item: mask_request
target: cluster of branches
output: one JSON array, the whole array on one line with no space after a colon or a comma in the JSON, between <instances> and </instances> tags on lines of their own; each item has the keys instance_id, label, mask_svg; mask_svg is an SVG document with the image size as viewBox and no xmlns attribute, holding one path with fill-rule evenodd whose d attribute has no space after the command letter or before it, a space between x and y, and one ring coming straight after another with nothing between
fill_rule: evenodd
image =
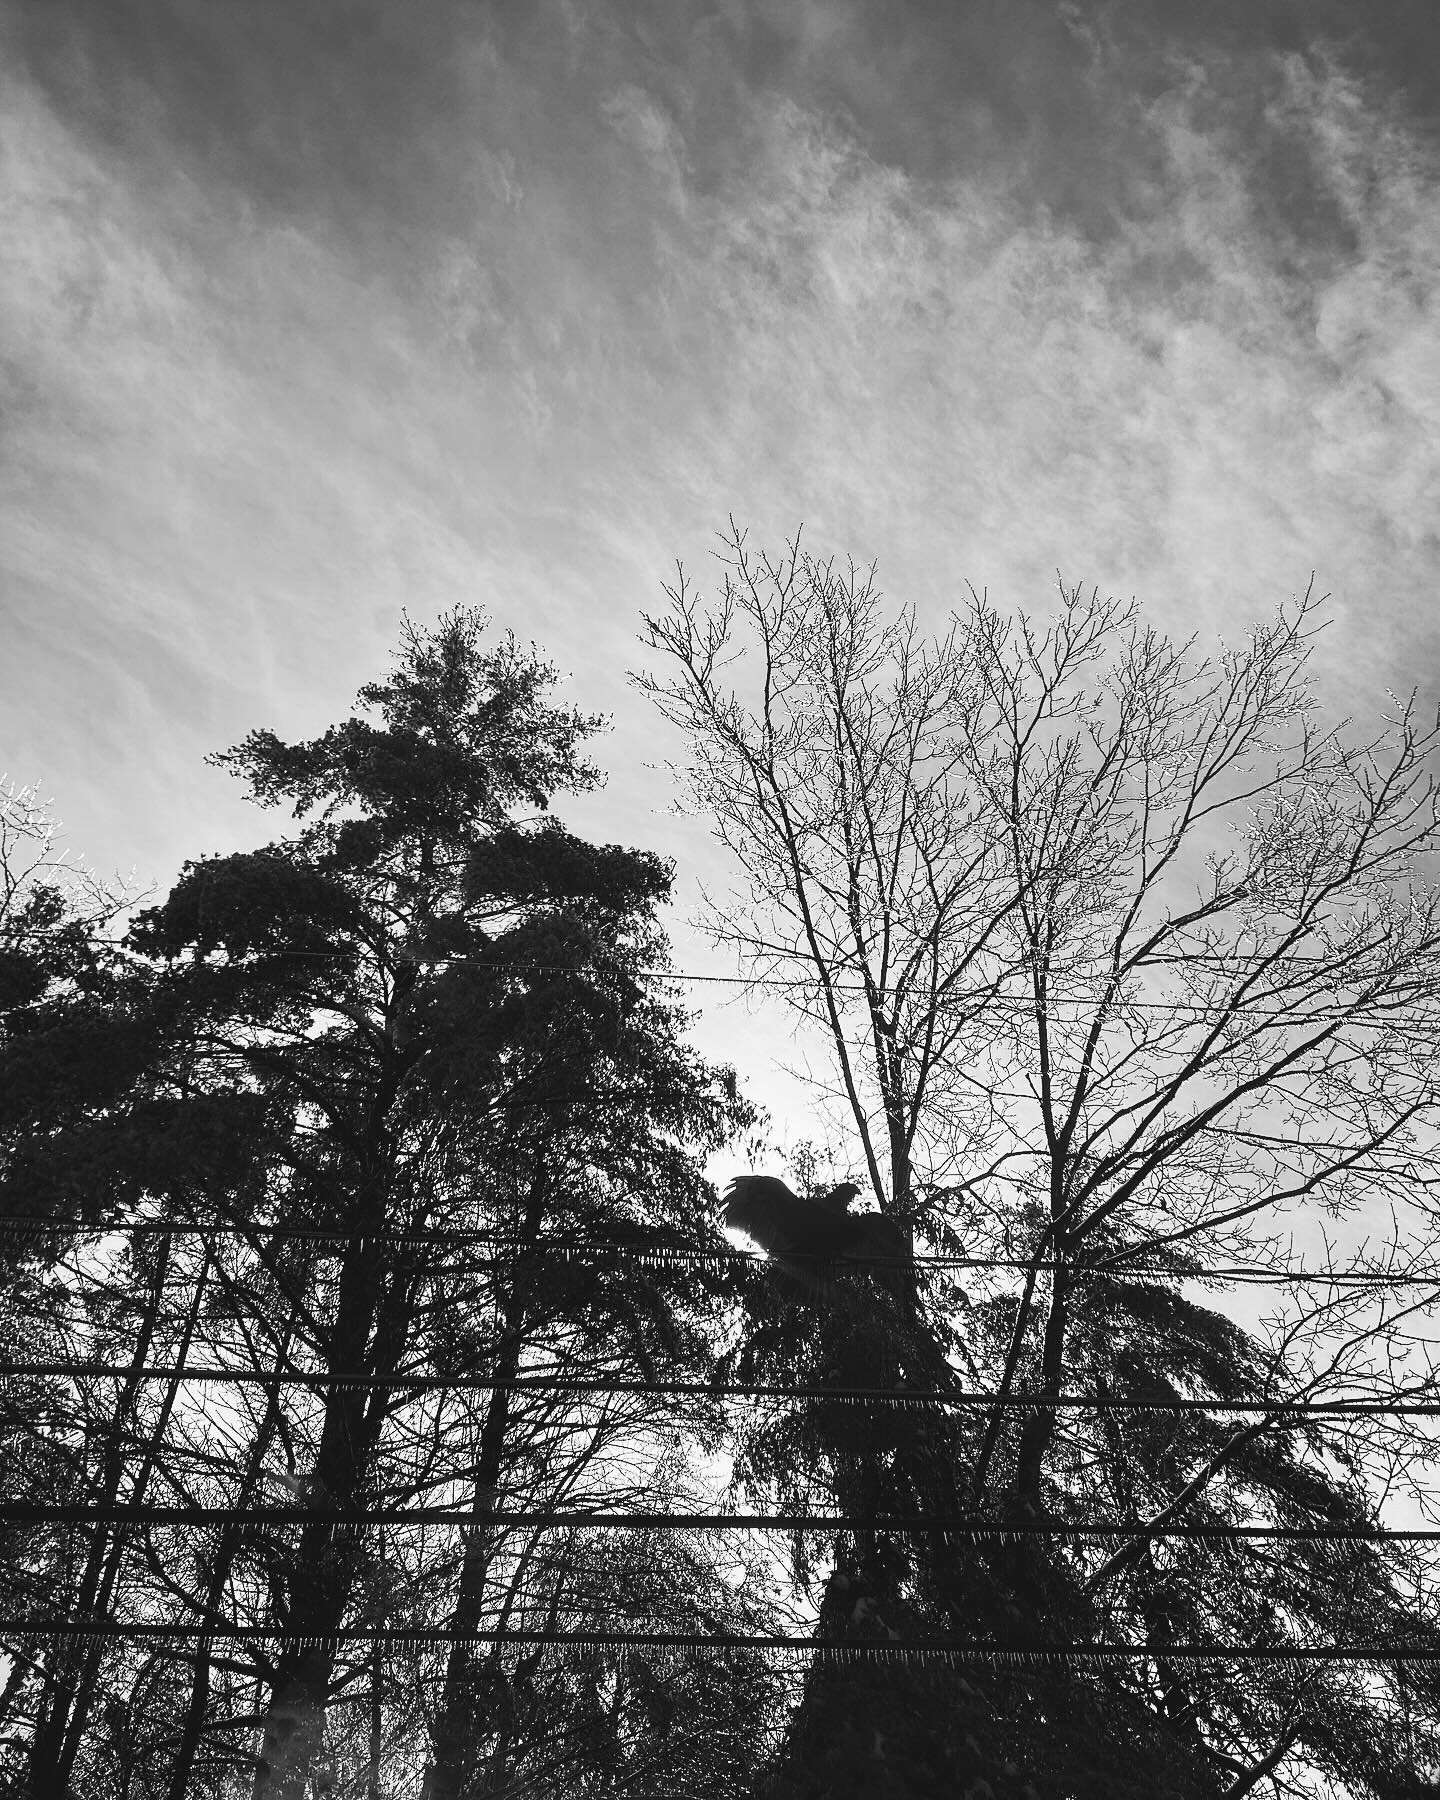
<instances>
[{"instance_id":1,"label":"cluster of branches","mask_svg":"<svg viewBox=\"0 0 1440 1800\"><path fill-rule=\"evenodd\" d=\"M1096 1638L1139 1652L1120 1672L991 1681L844 1676L817 1666L774 1783L776 1795L938 1791L969 1774L964 1743L984 1742L993 1792L1224 1795L1340 1791L1388 1797L1436 1791L1440 1682L1402 1659L1440 1642L1431 1566L1398 1545L1232 1546L1224 1555L1153 1534L1166 1524L1378 1524L1399 1506L1433 1521L1433 1435L1424 1417L1317 1424L1266 1411L1229 1426L1202 1412L1134 1416L1043 1404L1068 1397L1245 1400L1440 1398L1432 1336L1437 1267L1433 1175L1440 1076L1440 897L1428 875L1440 838L1434 770L1440 730L1403 704L1367 738L1321 722L1307 673L1321 603L1310 594L1214 658L1148 627L1136 608L1063 587L1049 620L1004 616L973 590L938 638L883 601L870 570L754 551L732 522L719 597L707 600L681 573L643 633L657 666L634 678L688 745L676 775L741 871L736 892L706 903L709 931L798 1013L813 1082L881 1210L935 1250L1021 1259L1019 1279L928 1282L919 1323L829 1330L777 1289L737 1358L748 1374L809 1385L859 1364L931 1389L956 1372L1031 1410L998 1405L976 1424L913 1412L888 1435L858 1433L834 1407L802 1407L744 1432L736 1471L752 1497L944 1513L969 1505L1018 1522L1129 1522L1136 1538L1114 1553L1070 1539L1038 1551L970 1552L934 1534L860 1534L822 1577L821 1619L831 1633L980 1629L1015 1643ZM1297 1238L1378 1277L1374 1286L1297 1289L1261 1319L1208 1303L1217 1261L1282 1268ZM1273 1648L1268 1668L1178 1665L1165 1650L1194 1641ZM1381 1653L1370 1669L1296 1670L1285 1650L1365 1640ZM1160 1273L1122 1280L1127 1259Z\"/></svg>"},{"instance_id":2,"label":"cluster of branches","mask_svg":"<svg viewBox=\"0 0 1440 1800\"><path fill-rule=\"evenodd\" d=\"M1297 1399L1430 1402L1440 901L1424 876L1438 839L1433 730L1404 708L1368 741L1321 727L1305 678L1317 607L1309 596L1216 660L1149 630L1135 610L1066 589L1049 624L1004 618L975 594L935 640L852 567L757 555L733 532L721 599L706 605L681 577L645 633L665 671L637 678L690 743L689 788L744 874L709 920L758 983L775 978L830 1063L818 1086L885 1221L871 1239L1020 1267L885 1283L855 1269L801 1282L705 1260L715 1241L703 1161L754 1122L730 1074L698 1059L661 981L666 864L571 837L548 806L598 779L583 750L598 721L551 704L552 670L461 611L404 638L390 678L362 690L356 714L307 744L256 732L217 761L299 822L279 843L188 865L166 900L119 925L125 898L66 873L28 790L0 809L0 1211L35 1227L0 1284L5 1339L61 1373L1 1375L0 1783L17 1794L308 1795L657 1794L1077 1796L1422 1795L1439 1779L1440 1625L1425 1551L1379 1534L1398 1503L1432 1519L1432 1442L1419 1415L1297 1416ZM788 1516L834 1506L850 1525L794 1540L791 1609L809 1607L828 1646L796 1697L763 1653L617 1645L616 1636L765 1638L780 1618L764 1565L701 1535L554 1526L556 1512L693 1507L700 1453L732 1458L737 1492ZM1278 1267L1296 1233L1374 1279L1295 1289L1264 1318L1215 1301L1217 1261ZM857 1656L929 1638L985 1643L1000 1654L959 1671ZM724 1407L732 1384L799 1390L794 1403ZM1170 1536L1242 1524L1295 1528L1287 1539ZM957 1384L995 1396L989 1412L925 1402ZM1372 1663L1301 1661L1324 1645L1373 1647ZM1057 1642L1122 1654L1034 1665ZM947 1531L945 1519L1023 1526L1010 1538ZM888 1409L842 1404L845 1387L907 1397ZM203 1526L146 1507L218 1509ZM452 1232L485 1234L491 1252L469 1257ZM442 1504L465 1524L395 1514Z\"/></svg>"},{"instance_id":3,"label":"cluster of branches","mask_svg":"<svg viewBox=\"0 0 1440 1800\"><path fill-rule=\"evenodd\" d=\"M713 1402L632 1391L676 1372L702 1384L714 1364L707 1324L732 1279L697 1262L632 1254L704 1244L713 1204L702 1161L750 1119L729 1072L704 1065L683 1041L684 1018L641 972L665 964L656 915L671 873L655 856L581 842L550 817L550 798L599 779L582 752L598 721L551 704L552 669L511 642L485 647L480 618L463 610L404 638L391 676L362 690L356 714L312 742L289 744L262 730L216 760L301 823L265 849L189 863L165 901L115 926L123 897L63 886L43 814L27 792L1 820L38 855L14 859L0 914L0 1212L34 1222L29 1251L5 1266L0 1333L32 1361L105 1366L107 1375L10 1376L3 1382L0 1553L0 1785L13 1794L119 1793L157 1797L462 1796L484 1793L743 1794L760 1763L786 1679L762 1660L566 1644L567 1632L738 1635L774 1628L762 1576L721 1542L628 1530L512 1528L501 1513L692 1506L692 1452L719 1429ZM209 1527L149 1521L147 1504L223 1507L236 1516ZM588 1395L516 1388L516 1377L556 1373L632 1390ZM442 1503L464 1522L366 1525L367 1514ZM504 1252L468 1261L444 1231L491 1231ZM84 1526L37 1519L35 1503L89 1508ZM375 1631L438 1628L444 1642L388 1645ZM186 1382L186 1368L232 1371L234 1384ZM299 1512L296 1524L260 1519L277 1501ZM185 1626L174 1642L126 1631ZM518 1653L507 1633L551 1637Z\"/></svg>"}]
</instances>

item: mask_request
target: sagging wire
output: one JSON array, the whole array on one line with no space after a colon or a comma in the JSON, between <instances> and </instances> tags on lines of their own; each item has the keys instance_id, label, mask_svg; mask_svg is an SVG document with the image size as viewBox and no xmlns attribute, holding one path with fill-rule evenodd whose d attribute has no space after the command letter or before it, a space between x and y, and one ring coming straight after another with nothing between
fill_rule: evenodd
<instances>
[{"instance_id":1,"label":"sagging wire","mask_svg":"<svg viewBox=\"0 0 1440 1800\"><path fill-rule=\"evenodd\" d=\"M834 1401L858 1405L1002 1408L1013 1410L1157 1414L1208 1412L1297 1417L1440 1416L1440 1397L1409 1400L1254 1401L1178 1396L1155 1400L1074 1395L992 1394L975 1390L913 1390L878 1388L628 1381L546 1376L518 1376L505 1379L469 1374L372 1374L318 1370L311 1372L170 1365L139 1367L90 1361L0 1362L0 1378L55 1378L306 1386L319 1389L518 1392Z\"/></svg>"},{"instance_id":2,"label":"sagging wire","mask_svg":"<svg viewBox=\"0 0 1440 1800\"><path fill-rule=\"evenodd\" d=\"M1324 1664L1440 1664L1440 1647L1374 1644L1289 1647L1191 1644L1107 1645L1084 1642L1048 1644L1000 1644L990 1640L953 1638L832 1640L761 1634L613 1633L586 1629L457 1631L450 1627L341 1627L323 1634L289 1632L275 1625L94 1622L0 1619L0 1638L24 1642L113 1640L189 1643L202 1647L219 1642L255 1642L335 1652L350 1642L399 1648L475 1643L627 1649L664 1648L694 1652L761 1651L836 1662L940 1660L955 1664L986 1659L1002 1666L1118 1665L1162 1656L1171 1663Z\"/></svg>"},{"instance_id":3,"label":"sagging wire","mask_svg":"<svg viewBox=\"0 0 1440 1800\"><path fill-rule=\"evenodd\" d=\"M374 1230L336 1226L156 1220L101 1222L10 1214L0 1216L0 1236L32 1242L54 1234L167 1236L176 1235L255 1237L349 1247L357 1243L418 1247L489 1244L506 1252L553 1255L565 1262L588 1262L605 1256L643 1268L696 1268L716 1274L730 1266L765 1265L770 1259L759 1253L728 1247L643 1246L560 1239L523 1240L489 1229L444 1227ZM1162 1276L1176 1280L1314 1284L1371 1287L1440 1287L1440 1275L1390 1274L1375 1271L1277 1270L1234 1265L1191 1269L1119 1260L1126 1251L1108 1251L1105 1266L1011 1258L919 1254L906 1258L853 1254L836 1267L901 1266L1068 1274L1072 1279ZM467 1264L470 1269L510 1266L504 1255Z\"/></svg>"}]
</instances>

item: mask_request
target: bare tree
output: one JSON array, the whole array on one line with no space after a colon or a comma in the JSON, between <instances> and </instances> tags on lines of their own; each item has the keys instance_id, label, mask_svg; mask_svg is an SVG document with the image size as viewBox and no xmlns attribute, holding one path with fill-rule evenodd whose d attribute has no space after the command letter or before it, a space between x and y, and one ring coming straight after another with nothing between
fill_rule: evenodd
<instances>
[{"instance_id":1,"label":"bare tree","mask_svg":"<svg viewBox=\"0 0 1440 1800\"><path fill-rule=\"evenodd\" d=\"M62 824L38 785L0 776L0 1014L29 1003L44 993L51 982L96 964L95 936L105 931L139 896L131 879L107 882L63 845Z\"/></svg>"},{"instance_id":2,"label":"bare tree","mask_svg":"<svg viewBox=\"0 0 1440 1800\"><path fill-rule=\"evenodd\" d=\"M871 573L817 562L794 546L780 563L751 553L732 525L723 599L707 610L682 573L669 588L670 612L645 619L645 642L668 658L668 675L637 674L634 681L689 738L692 760L684 774L688 797L744 869L747 891L732 904L707 900L706 921L715 941L735 946L758 983L781 978L791 1007L828 1037L841 1094L859 1139L870 1183L882 1212L910 1213L917 1170L928 1182L952 1173L969 1143L957 1125L972 1109L960 1067L1015 970L1017 954L1009 843L964 764L987 703L957 631L928 642L908 610L887 619ZM748 698L730 687L728 670L743 659Z\"/></svg>"},{"instance_id":3,"label":"bare tree","mask_svg":"<svg viewBox=\"0 0 1440 1800\"><path fill-rule=\"evenodd\" d=\"M1058 1396L1066 1379L1072 1266L1114 1257L1117 1235L1132 1253L1181 1244L1242 1257L1266 1253L1258 1233L1286 1214L1361 1217L1377 1203L1428 1211L1425 1151L1437 1104L1436 1035L1440 900L1422 875L1440 836L1433 768L1439 735L1408 706L1366 741L1320 725L1305 673L1319 604L1310 595L1213 661L1146 628L1135 609L1063 589L1058 617L1045 631L973 604L965 642L998 724L967 743L966 769L1011 843L1011 913L1024 976L1007 1053L971 1070L990 1114L990 1156L981 1180L1038 1203L1044 1219L1035 1258L1053 1260L1038 1386ZM1038 1504L1041 1466L1056 1415L1038 1411L1021 1438L1016 1490ZM1001 1383L1014 1380L1026 1320L1023 1305Z\"/></svg>"},{"instance_id":4,"label":"bare tree","mask_svg":"<svg viewBox=\"0 0 1440 1800\"><path fill-rule=\"evenodd\" d=\"M63 896L67 914L98 930L138 897L133 890L133 876L107 881L63 844L64 829L51 800L43 797L39 782L20 783L13 778L0 775L0 923L10 926L37 889L49 889Z\"/></svg>"},{"instance_id":5,"label":"bare tree","mask_svg":"<svg viewBox=\"0 0 1440 1800\"><path fill-rule=\"evenodd\" d=\"M1430 1441L1408 1421L1297 1422L1296 1401L1434 1399L1437 1375L1424 1317L1435 1289L1403 1291L1394 1282L1436 1275L1432 1170L1440 1084L1440 900L1427 875L1440 838L1435 776L1440 727L1403 702L1368 735L1322 721L1307 669L1323 603L1309 591L1237 645L1208 656L1149 627L1137 608L1063 586L1050 619L1007 618L972 589L939 637L924 638L911 611L887 611L869 573L789 549L779 560L754 552L731 522L720 598L703 602L682 571L642 637L664 666L635 680L688 739L685 791L744 870L743 899L707 911L709 930L829 1039L836 1097L847 1102L882 1207L915 1208L933 1243L1018 1261L1018 1280L975 1278L967 1311L955 1290L931 1285L931 1318L952 1326L989 1386L1037 1402L1028 1412L997 1404L972 1452L970 1500L1072 1519L1118 1504L1155 1530L1204 1515L1223 1486L1229 1517L1320 1508L1326 1456L1370 1476L1344 1504L1373 1519L1377 1493L1404 1486L1424 1503ZM1182 1276L1239 1261L1262 1273L1281 1264L1287 1231L1328 1255L1336 1239L1385 1238L1353 1264L1372 1288L1323 1292L1276 1312L1263 1341L1225 1335L1225 1322L1178 1297ZM1343 1711L1338 1689L1298 1723L1278 1701L1267 1726L1230 1681L1204 1746L1241 1773L1294 1752L1340 1765L1315 1715ZM1147 1538L1119 1558L1077 1551L1075 1572L1120 1629L1162 1642L1182 1610L1155 1602L1170 1550ZM1059 1404L1141 1396L1147 1379L1158 1393L1243 1394L1276 1410L1193 1433L1170 1424L1144 1458L1136 1431ZM1163 1706L1198 1732L1196 1695L1176 1684ZM1205 1624L1242 1617L1217 1583Z\"/></svg>"}]
</instances>

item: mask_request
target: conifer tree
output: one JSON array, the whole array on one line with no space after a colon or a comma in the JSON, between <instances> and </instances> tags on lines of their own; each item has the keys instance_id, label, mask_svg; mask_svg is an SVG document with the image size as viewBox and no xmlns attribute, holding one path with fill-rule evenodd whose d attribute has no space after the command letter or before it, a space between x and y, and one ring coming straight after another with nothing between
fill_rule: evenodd
<instances>
[{"instance_id":1,"label":"conifer tree","mask_svg":"<svg viewBox=\"0 0 1440 1800\"><path fill-rule=\"evenodd\" d=\"M382 1791L386 1737L428 1713L431 1792L458 1795L481 1767L517 1769L547 1750L516 1735L515 1660L468 1641L475 1631L606 1619L605 1559L517 1585L517 1542L496 1512L603 1492L620 1448L672 1444L699 1423L653 1395L616 1407L522 1389L534 1378L646 1384L708 1368L707 1320L722 1280L677 1253L695 1247L712 1203L700 1160L748 1119L729 1072L705 1066L683 1040L684 1017L665 996L658 913L671 873L655 855L581 842L551 816L551 800L599 780L584 750L600 721L550 702L554 670L510 640L486 647L478 614L460 610L426 633L408 626L391 675L362 689L357 714L304 744L258 730L214 761L244 779L262 807L289 806L299 829L260 849L190 862L166 899L133 922L138 1050L91 1105L97 1136L43 1168L57 1205L131 1229L130 1265L145 1274L143 1318L121 1306L102 1349L120 1374L75 1394L76 1417L110 1399L76 1489L102 1509L135 1502L135 1517L88 1523L78 1536L91 1570L56 1606L102 1626L175 1623L199 1641L145 1662L144 1707L133 1716L104 1696L139 1693L136 1656L102 1634L31 1672L30 1793L60 1793L89 1758L113 1769L141 1741L154 1791L178 1796L236 1779L256 1729L255 1800L300 1800L355 1734L330 1716L335 1694L371 1691L371 1789ZM410 1699L396 1698L396 1663L344 1633L399 1623L453 1631L454 1641L411 1669ZM367 1522L374 1509L441 1497L465 1532L389 1528L382 1539ZM217 1527L151 1525L137 1509L158 1491L230 1509ZM240 1379L202 1406L186 1359ZM245 1523L288 1500L295 1524ZM265 1634L231 1644L227 1625Z\"/></svg>"}]
</instances>

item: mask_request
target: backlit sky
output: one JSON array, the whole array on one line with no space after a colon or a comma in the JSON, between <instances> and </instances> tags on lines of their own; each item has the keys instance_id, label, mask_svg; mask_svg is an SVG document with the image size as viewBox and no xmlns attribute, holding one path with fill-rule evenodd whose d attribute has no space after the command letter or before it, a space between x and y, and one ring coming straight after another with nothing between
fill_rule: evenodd
<instances>
[{"instance_id":1,"label":"backlit sky","mask_svg":"<svg viewBox=\"0 0 1440 1800\"><path fill-rule=\"evenodd\" d=\"M259 841L280 831L201 758L260 724L299 738L344 715L356 687L382 670L400 621L473 600L574 673L567 697L616 718L598 749L610 786L567 815L579 829L676 855L683 875L673 925L683 966L725 968L683 931L696 873L722 879L700 827L666 817L665 738L624 675L640 658L634 632L678 556L698 575L728 513L775 546L802 521L811 548L877 560L884 590L938 622L966 578L1003 604L1044 610L1056 575L1142 600L1167 627L1234 634L1315 579L1333 598L1319 673L1335 709L1370 715L1391 687L1435 694L1440 610L1440 6L1433 0L163 0L0 0L0 771L42 781L81 853L166 887L185 857ZM732 1013L711 1014L703 1039L768 1080Z\"/></svg>"}]
</instances>

